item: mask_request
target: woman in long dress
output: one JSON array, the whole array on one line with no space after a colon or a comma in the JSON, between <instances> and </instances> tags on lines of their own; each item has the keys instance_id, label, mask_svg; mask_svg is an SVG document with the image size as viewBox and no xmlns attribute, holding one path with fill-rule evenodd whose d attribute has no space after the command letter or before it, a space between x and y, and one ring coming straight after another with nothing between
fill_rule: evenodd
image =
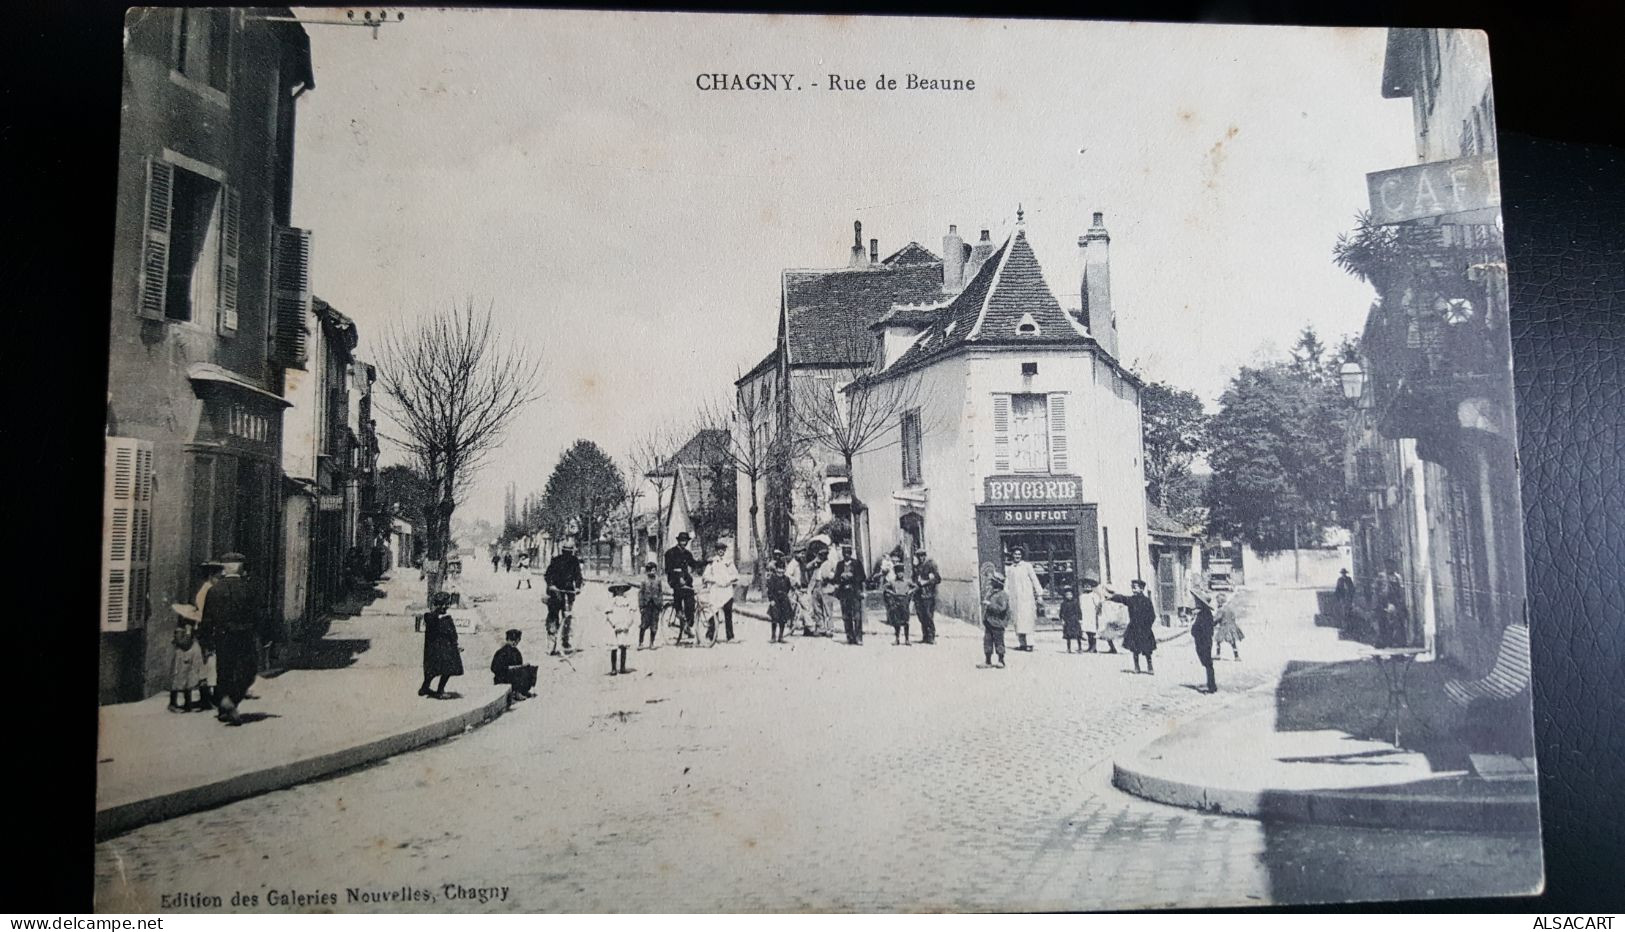
<instances>
[{"instance_id":1,"label":"woman in long dress","mask_svg":"<svg viewBox=\"0 0 1625 932\"><path fill-rule=\"evenodd\" d=\"M1028 638L1035 633L1038 602L1043 590L1033 566L1025 562L1022 548L1014 548L1012 552L1013 561L1005 570L1005 590L1010 603L1010 618L1019 639L1015 650L1032 651Z\"/></svg>"}]
</instances>

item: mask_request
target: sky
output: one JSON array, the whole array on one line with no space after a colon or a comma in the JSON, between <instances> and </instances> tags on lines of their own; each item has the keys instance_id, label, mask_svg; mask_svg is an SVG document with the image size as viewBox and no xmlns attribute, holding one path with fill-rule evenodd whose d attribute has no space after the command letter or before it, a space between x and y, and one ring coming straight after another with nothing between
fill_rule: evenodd
<instances>
[{"instance_id":1,"label":"sky","mask_svg":"<svg viewBox=\"0 0 1625 932\"><path fill-rule=\"evenodd\" d=\"M1361 327L1373 293L1331 263L1332 244L1366 205L1364 174L1415 162L1409 100L1380 97L1383 30L942 19L412 10L380 31L309 24L316 87L298 100L293 223L313 231L314 292L357 321L363 359L388 329L470 302L491 310L507 338L541 359L543 398L520 414L458 514L500 522L506 485L539 492L562 450L583 437L619 456L650 428L691 423L699 403L728 396L733 379L773 348L782 269L844 266L857 219L885 256L913 240L939 254L950 222L970 241L984 227L1000 242L1023 209L1028 237L1061 304L1078 304L1079 238L1099 210L1111 235L1112 294L1125 364L1198 394L1212 407L1237 367L1283 355L1306 324L1330 344ZM699 91L697 74L794 73L797 92ZM975 80L974 92L904 91L907 74ZM828 91L829 76L899 79L898 91ZM335 14L300 9L307 22Z\"/></svg>"}]
</instances>

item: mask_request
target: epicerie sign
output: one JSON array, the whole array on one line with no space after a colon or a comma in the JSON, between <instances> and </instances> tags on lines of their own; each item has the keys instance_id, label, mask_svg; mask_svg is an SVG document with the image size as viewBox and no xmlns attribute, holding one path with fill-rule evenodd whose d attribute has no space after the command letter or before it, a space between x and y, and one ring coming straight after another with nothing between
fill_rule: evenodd
<instances>
[{"instance_id":1,"label":"epicerie sign","mask_svg":"<svg viewBox=\"0 0 1625 932\"><path fill-rule=\"evenodd\" d=\"M986 502L991 503L1032 503L1037 504L1058 503L1081 504L1081 479L1077 477L1057 477L1035 478L1013 477L988 477L985 481Z\"/></svg>"}]
</instances>

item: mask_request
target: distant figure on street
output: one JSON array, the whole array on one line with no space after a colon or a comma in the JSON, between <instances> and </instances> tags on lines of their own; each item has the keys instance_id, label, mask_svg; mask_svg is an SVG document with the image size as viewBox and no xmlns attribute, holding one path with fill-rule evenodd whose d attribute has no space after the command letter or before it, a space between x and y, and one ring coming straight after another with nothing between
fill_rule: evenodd
<instances>
[{"instance_id":1,"label":"distant figure on street","mask_svg":"<svg viewBox=\"0 0 1625 932\"><path fill-rule=\"evenodd\" d=\"M502 557L505 572L512 572L513 566L513 556L511 552L505 552Z\"/></svg>"},{"instance_id":2,"label":"distant figure on street","mask_svg":"<svg viewBox=\"0 0 1625 932\"><path fill-rule=\"evenodd\" d=\"M509 700L514 702L533 697L538 674L537 666L525 664L519 645L523 633L517 629L508 629L505 634L506 643L494 653L490 666L494 683L510 685Z\"/></svg>"},{"instance_id":3,"label":"distant figure on street","mask_svg":"<svg viewBox=\"0 0 1625 932\"><path fill-rule=\"evenodd\" d=\"M682 642L685 637L694 635L693 627L695 612L695 584L694 573L699 564L689 549L690 534L685 531L677 535L676 544L665 552L664 567L667 583L672 591L674 605L679 621L678 643Z\"/></svg>"},{"instance_id":4,"label":"distant figure on street","mask_svg":"<svg viewBox=\"0 0 1625 932\"><path fill-rule=\"evenodd\" d=\"M627 653L631 643L631 631L638 623L638 611L629 592L634 584L621 578L609 582L608 588L612 597L610 605L605 609L605 618L612 636L610 651L610 676L629 672L626 666Z\"/></svg>"},{"instance_id":5,"label":"distant figure on street","mask_svg":"<svg viewBox=\"0 0 1625 932\"><path fill-rule=\"evenodd\" d=\"M525 552L520 555L518 562L518 571L520 575L516 582L516 590L522 586L527 589L533 588L531 579L530 567L531 569L531 559L529 553Z\"/></svg>"},{"instance_id":6,"label":"distant figure on street","mask_svg":"<svg viewBox=\"0 0 1625 932\"><path fill-rule=\"evenodd\" d=\"M886 581L882 589L888 621L894 632L894 645L910 645L909 616L909 607L914 591L913 583L905 577L905 567L900 560L892 564L892 578Z\"/></svg>"},{"instance_id":7,"label":"distant figure on street","mask_svg":"<svg viewBox=\"0 0 1625 932\"><path fill-rule=\"evenodd\" d=\"M218 719L234 726L242 724L239 707L257 676L260 620L257 600L244 573L246 557L233 551L215 561L222 570L209 588L202 608L199 636L204 646L215 653L218 678Z\"/></svg>"},{"instance_id":8,"label":"distant figure on street","mask_svg":"<svg viewBox=\"0 0 1625 932\"><path fill-rule=\"evenodd\" d=\"M704 591L700 599L706 605L707 639L713 641L716 637L716 620L719 615L723 618L725 640L730 641L734 639L732 613L739 573L726 543L718 543L714 554L705 567L702 577Z\"/></svg>"},{"instance_id":9,"label":"distant figure on street","mask_svg":"<svg viewBox=\"0 0 1625 932\"><path fill-rule=\"evenodd\" d=\"M1199 592L1193 589L1191 593L1195 601L1195 619L1191 627L1191 636L1198 659L1205 671L1206 679L1206 691L1210 694L1216 693L1217 689L1212 651L1215 622L1213 611L1207 599Z\"/></svg>"},{"instance_id":10,"label":"distant figure on street","mask_svg":"<svg viewBox=\"0 0 1625 932\"><path fill-rule=\"evenodd\" d=\"M1018 547L1011 550L1012 563L1005 568L1005 588L1010 604L1010 618L1014 625L1018 639L1017 651L1032 651L1028 638L1035 634L1038 604L1044 590L1033 566L1024 560L1024 551Z\"/></svg>"},{"instance_id":11,"label":"distant figure on street","mask_svg":"<svg viewBox=\"0 0 1625 932\"><path fill-rule=\"evenodd\" d=\"M775 561L770 569L765 588L768 601L768 612L770 623L770 643L784 643L784 636L795 615L791 580L785 571L786 567L783 561Z\"/></svg>"},{"instance_id":12,"label":"distant figure on street","mask_svg":"<svg viewBox=\"0 0 1625 932\"><path fill-rule=\"evenodd\" d=\"M493 568L493 574L498 574L501 570L501 555L493 550L491 556L491 560Z\"/></svg>"},{"instance_id":13,"label":"distant figure on street","mask_svg":"<svg viewBox=\"0 0 1625 932\"><path fill-rule=\"evenodd\" d=\"M1143 655L1146 665L1146 673L1155 675L1152 657L1157 645L1154 629L1156 614L1154 606L1146 592L1147 585L1143 580L1137 579L1131 582L1131 595L1111 594L1109 600L1124 605L1128 608L1129 622L1123 638L1124 646L1131 652L1136 673L1140 671L1140 660Z\"/></svg>"},{"instance_id":14,"label":"distant figure on street","mask_svg":"<svg viewBox=\"0 0 1625 932\"><path fill-rule=\"evenodd\" d=\"M1338 626L1343 629L1347 628L1352 617L1355 598L1355 585L1348 569L1344 568L1340 572L1334 591L1334 598L1336 609Z\"/></svg>"},{"instance_id":15,"label":"distant figure on street","mask_svg":"<svg viewBox=\"0 0 1625 932\"><path fill-rule=\"evenodd\" d=\"M1217 597L1218 605L1215 614L1214 645L1215 653L1221 645L1228 643L1232 647L1233 660L1239 661L1239 642L1246 636L1239 625L1237 614L1230 599L1220 593Z\"/></svg>"},{"instance_id":16,"label":"distant figure on street","mask_svg":"<svg viewBox=\"0 0 1625 932\"><path fill-rule=\"evenodd\" d=\"M835 566L832 574L835 596L840 605L847 642L852 645L861 645L863 636L863 597L866 575L860 562L854 557L852 544L848 542L841 545L842 556Z\"/></svg>"},{"instance_id":17,"label":"distant figure on street","mask_svg":"<svg viewBox=\"0 0 1625 932\"><path fill-rule=\"evenodd\" d=\"M1073 645L1076 641L1077 653L1083 653L1082 607L1074 588L1070 586L1063 586L1061 592L1061 600L1059 611L1063 626L1063 636L1068 654L1073 653Z\"/></svg>"},{"instance_id":18,"label":"distant figure on street","mask_svg":"<svg viewBox=\"0 0 1625 932\"><path fill-rule=\"evenodd\" d=\"M833 611L832 604L834 586L833 577L837 561L829 553L817 553L812 558L809 587L812 610L811 614L812 628L806 633L818 636L833 637Z\"/></svg>"},{"instance_id":19,"label":"distant figure on street","mask_svg":"<svg viewBox=\"0 0 1625 932\"><path fill-rule=\"evenodd\" d=\"M914 605L920 621L921 644L935 644L936 633L934 618L937 596L937 591L942 579L936 563L928 555L924 547L915 551L915 564L913 569L914 595Z\"/></svg>"},{"instance_id":20,"label":"distant figure on street","mask_svg":"<svg viewBox=\"0 0 1625 932\"><path fill-rule=\"evenodd\" d=\"M643 649L644 635L648 634L648 649L655 649L659 617L664 601L663 585L655 562L647 561L644 568L645 574L639 586L639 597L640 622L637 646L639 650Z\"/></svg>"},{"instance_id":21,"label":"distant figure on street","mask_svg":"<svg viewBox=\"0 0 1625 932\"><path fill-rule=\"evenodd\" d=\"M1081 584L1087 595L1087 602L1092 614L1085 632L1089 644L1087 652L1097 652L1097 641L1105 640L1110 654L1117 654L1115 643L1121 633L1115 622L1115 610L1112 606L1109 590L1097 580L1086 576Z\"/></svg>"},{"instance_id":22,"label":"distant figure on street","mask_svg":"<svg viewBox=\"0 0 1625 932\"><path fill-rule=\"evenodd\" d=\"M431 596L431 609L423 617L424 638L423 669L424 676L417 695L439 699L445 699L445 686L450 677L460 675L464 672L455 624L446 609L453 603L450 592L440 591ZM430 681L439 677L435 690L430 690Z\"/></svg>"},{"instance_id":23,"label":"distant figure on street","mask_svg":"<svg viewBox=\"0 0 1625 932\"><path fill-rule=\"evenodd\" d=\"M548 603L548 612L546 618L546 630L550 638L557 636L565 653L571 650L570 642L574 599L585 583L580 563L576 555L574 541L566 539L562 544L560 553L551 560L544 574ZM560 655L559 645L553 645L549 655ZM521 555L522 568L528 563L528 555Z\"/></svg>"},{"instance_id":24,"label":"distant figure on street","mask_svg":"<svg viewBox=\"0 0 1625 932\"><path fill-rule=\"evenodd\" d=\"M997 668L1005 668L1005 630L1011 610L1009 597L1004 589L1005 579L996 573L989 580L990 593L983 601L984 652L985 658L983 668L993 668L995 653L997 656Z\"/></svg>"}]
</instances>

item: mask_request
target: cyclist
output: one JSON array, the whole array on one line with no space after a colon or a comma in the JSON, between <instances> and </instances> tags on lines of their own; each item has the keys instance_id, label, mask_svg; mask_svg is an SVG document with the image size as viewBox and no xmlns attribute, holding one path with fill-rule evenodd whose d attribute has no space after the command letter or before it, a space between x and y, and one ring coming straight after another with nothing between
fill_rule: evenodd
<instances>
[{"instance_id":1,"label":"cyclist","mask_svg":"<svg viewBox=\"0 0 1625 932\"><path fill-rule=\"evenodd\" d=\"M544 574L547 589L548 609L546 628L552 647L549 654L556 657L560 652L559 645L555 639L562 635L562 648L565 653L571 651L570 640L574 598L584 584L580 563L576 555L573 541L567 540L562 544L560 553L551 560Z\"/></svg>"},{"instance_id":2,"label":"cyclist","mask_svg":"<svg viewBox=\"0 0 1625 932\"><path fill-rule=\"evenodd\" d=\"M678 534L676 544L664 554L664 566L667 582L671 589L674 606L679 620L678 643L682 642L685 636L694 634L693 627L695 615L695 586L694 573L701 565L689 549L690 534L685 531Z\"/></svg>"}]
</instances>

